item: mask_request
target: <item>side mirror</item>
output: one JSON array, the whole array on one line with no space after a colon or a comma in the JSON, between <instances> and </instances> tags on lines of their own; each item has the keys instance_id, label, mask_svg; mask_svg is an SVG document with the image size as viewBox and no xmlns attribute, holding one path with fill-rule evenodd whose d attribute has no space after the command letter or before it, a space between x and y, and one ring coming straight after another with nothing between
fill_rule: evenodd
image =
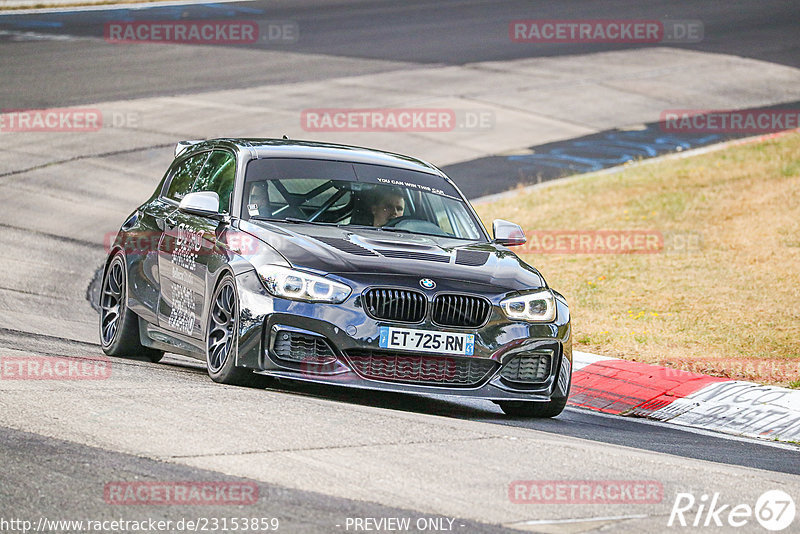
<instances>
[{"instance_id":1,"label":"side mirror","mask_svg":"<svg viewBox=\"0 0 800 534\"><path fill-rule=\"evenodd\" d=\"M205 192L194 192L186 194L181 201L179 207L180 211L190 214L218 219L222 217L219 211L220 204L218 194L214 192L203 191Z\"/></svg>"},{"instance_id":2,"label":"side mirror","mask_svg":"<svg viewBox=\"0 0 800 534\"><path fill-rule=\"evenodd\" d=\"M527 240L521 227L514 223L500 219L495 219L493 222L493 228L494 242L501 245L510 246L523 245Z\"/></svg>"}]
</instances>

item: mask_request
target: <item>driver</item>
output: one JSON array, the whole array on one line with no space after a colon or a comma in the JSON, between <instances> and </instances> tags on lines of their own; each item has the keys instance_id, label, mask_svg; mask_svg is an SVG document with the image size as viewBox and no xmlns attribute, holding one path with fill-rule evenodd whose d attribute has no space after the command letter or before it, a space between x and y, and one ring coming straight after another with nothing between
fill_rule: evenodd
<instances>
[{"instance_id":1,"label":"driver","mask_svg":"<svg viewBox=\"0 0 800 534\"><path fill-rule=\"evenodd\" d=\"M371 207L371 211L373 218L373 226L378 227L384 226L389 220L402 216L405 210L405 199L401 190L396 188L378 187L375 193L375 199Z\"/></svg>"}]
</instances>

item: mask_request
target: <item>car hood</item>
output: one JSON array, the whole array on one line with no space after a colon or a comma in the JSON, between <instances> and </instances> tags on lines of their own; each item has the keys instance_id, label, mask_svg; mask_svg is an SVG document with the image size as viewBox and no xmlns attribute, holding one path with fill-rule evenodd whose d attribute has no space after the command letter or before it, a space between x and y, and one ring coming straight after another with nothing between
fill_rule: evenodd
<instances>
[{"instance_id":1,"label":"car hood","mask_svg":"<svg viewBox=\"0 0 800 534\"><path fill-rule=\"evenodd\" d=\"M546 287L545 281L536 269L525 263L506 247L488 243L474 243L448 238L356 228L256 221L240 221L240 229L273 248L294 267L318 273L339 275L346 278L350 274L400 275L450 279L512 291Z\"/></svg>"}]
</instances>

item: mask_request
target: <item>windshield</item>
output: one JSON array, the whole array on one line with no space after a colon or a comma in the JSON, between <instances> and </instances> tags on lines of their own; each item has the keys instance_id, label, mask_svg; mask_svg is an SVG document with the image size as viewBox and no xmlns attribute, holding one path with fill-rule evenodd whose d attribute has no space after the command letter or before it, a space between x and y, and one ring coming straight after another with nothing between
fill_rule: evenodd
<instances>
[{"instance_id":1,"label":"windshield","mask_svg":"<svg viewBox=\"0 0 800 534\"><path fill-rule=\"evenodd\" d=\"M470 240L484 240L484 235L466 204L451 185L436 176L388 167L325 161L273 159L252 161L246 175L242 214L243 218L302 223L374 228L389 231L430 235Z\"/></svg>"}]
</instances>

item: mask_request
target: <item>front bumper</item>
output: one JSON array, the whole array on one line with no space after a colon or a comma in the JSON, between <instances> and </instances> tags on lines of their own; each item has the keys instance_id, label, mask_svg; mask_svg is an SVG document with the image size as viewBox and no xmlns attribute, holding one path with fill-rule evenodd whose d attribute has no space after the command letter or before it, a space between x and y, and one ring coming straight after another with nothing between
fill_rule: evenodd
<instances>
[{"instance_id":1,"label":"front bumper","mask_svg":"<svg viewBox=\"0 0 800 534\"><path fill-rule=\"evenodd\" d=\"M380 284L371 284L369 280L355 281L348 277L348 284L356 286L348 299L342 304L309 303L276 298L267 293L255 272L251 271L237 275L240 309L239 341L236 366L249 368L260 374L300 381L373 390L479 398L494 401L524 400L544 402L568 396L572 364L571 335L569 311L565 301L558 295L556 322L535 324L509 320L497 305L504 295L491 294L488 289L482 294L472 284L467 292L488 298L493 303L488 321L480 328L444 327L433 324L428 318L411 325L373 319L363 309L361 295L370 285L412 287L417 278L383 276ZM383 326L475 334L474 356L452 356L381 349L378 335ZM324 339L330 348L327 359L300 361L276 349L276 338L287 333ZM411 366L433 364L438 370L421 379L398 378L397 374L371 375L361 363L366 355L376 357L383 369L387 360ZM549 354L546 373L532 382L510 381L507 367L516 356ZM485 373L476 380L457 383L449 378L447 369L472 368L478 364ZM421 291L431 298L438 292L464 292L464 282L437 280L437 290Z\"/></svg>"}]
</instances>

